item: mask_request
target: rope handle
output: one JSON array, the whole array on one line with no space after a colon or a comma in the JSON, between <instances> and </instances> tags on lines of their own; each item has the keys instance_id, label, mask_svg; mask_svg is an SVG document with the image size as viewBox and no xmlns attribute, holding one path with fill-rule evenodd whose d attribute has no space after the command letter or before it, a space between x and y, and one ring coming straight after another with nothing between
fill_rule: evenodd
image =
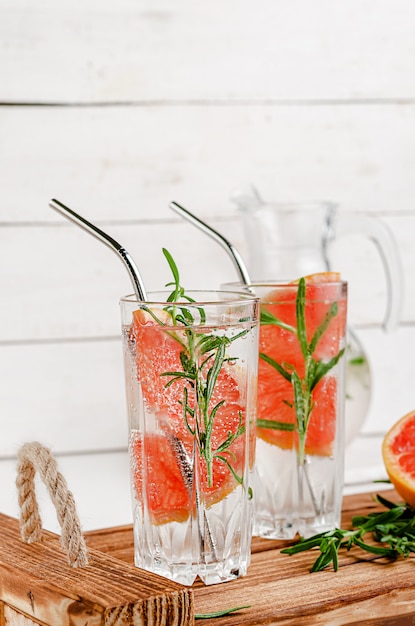
<instances>
[{"instance_id":1,"label":"rope handle","mask_svg":"<svg viewBox=\"0 0 415 626\"><path fill-rule=\"evenodd\" d=\"M79 520L73 495L68 489L66 481L58 469L56 461L49 449L37 442L23 444L18 453L18 459L16 483L18 491L18 501L20 509L20 528L22 540L26 543L33 543L41 540L42 532L42 523L35 491L34 473L38 472L48 491L56 510L58 520L62 531L61 536L61 543L67 554L68 562L71 567L86 567L88 563L87 551Z\"/></svg>"}]
</instances>

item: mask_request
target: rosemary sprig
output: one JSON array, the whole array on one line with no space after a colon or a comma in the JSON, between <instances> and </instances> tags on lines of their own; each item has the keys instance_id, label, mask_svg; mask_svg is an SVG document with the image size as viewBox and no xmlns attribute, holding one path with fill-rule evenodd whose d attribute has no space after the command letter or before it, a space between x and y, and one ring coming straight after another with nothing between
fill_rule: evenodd
<instances>
[{"instance_id":1,"label":"rosemary sprig","mask_svg":"<svg viewBox=\"0 0 415 626\"><path fill-rule=\"evenodd\" d=\"M164 372L160 375L169 378L165 385L166 389L180 380L186 380L189 385L183 389L183 397L181 401L184 422L191 435L195 437L201 456L205 459L208 487L213 486L213 462L216 458L226 465L236 480L242 485L242 477L238 475L232 464L234 456L230 448L234 441L245 432L242 415L239 411L239 423L235 432L228 432L224 440L219 443L214 450L212 446L212 433L216 415L226 402L223 398L211 406L217 381L224 364L236 360L227 356L226 350L229 345L246 334L249 330L244 330L231 337L199 333L194 330L194 325L203 325L206 320L206 313L202 307L196 307L199 318L197 322L189 307L177 304L177 300L184 300L190 303L194 303L193 299L186 295L185 290L181 285L179 271L171 254L163 247L163 253L173 274L173 282L166 284L174 288L166 301L172 304L163 309L171 316L172 325L184 330L179 334L165 330L170 336L181 344L180 358L181 370ZM197 405L199 409L199 415L195 415L193 403L189 401L189 388L194 390ZM166 325L152 312L153 318L163 326Z\"/></svg>"},{"instance_id":2,"label":"rosemary sprig","mask_svg":"<svg viewBox=\"0 0 415 626\"><path fill-rule=\"evenodd\" d=\"M310 571L314 572L323 570L332 564L334 571L338 571L338 556L341 549L349 550L355 546L368 553L394 560L400 557L407 558L411 553L415 553L415 509L406 504L397 504L390 501L378 494L376 500L385 507L384 511L371 513L366 516L355 516L352 520L352 530L337 529L315 535L307 539L302 539L295 545L281 550L282 553L293 555L308 550L319 549L320 553ZM375 543L366 541L367 534Z\"/></svg>"},{"instance_id":3,"label":"rosemary sprig","mask_svg":"<svg viewBox=\"0 0 415 626\"><path fill-rule=\"evenodd\" d=\"M332 320L338 314L338 307L337 302L332 303L323 320L315 331L309 342L307 338L306 318L305 314L306 294L306 280L302 277L299 281L296 300L296 327L287 324L277 318L267 310L261 310L261 325L275 325L289 331L297 336L304 359L304 374L302 378L293 366L284 362L279 363L266 354L261 352L259 356L270 365L282 376L293 385L294 397L295 424L287 424L272 420L257 420L258 427L282 430L297 430L299 443L298 457L300 465L304 464L306 434L313 407L312 392L318 383L331 369L335 367L343 355L345 350L341 349L337 354L328 361L314 358L313 354Z\"/></svg>"},{"instance_id":4,"label":"rosemary sprig","mask_svg":"<svg viewBox=\"0 0 415 626\"><path fill-rule=\"evenodd\" d=\"M195 620L201 619L205 619L216 618L222 617L238 611L244 609L250 608L252 606L250 605L246 605L244 606L240 606L209 613L203 614L195 614L194 616Z\"/></svg>"}]
</instances>

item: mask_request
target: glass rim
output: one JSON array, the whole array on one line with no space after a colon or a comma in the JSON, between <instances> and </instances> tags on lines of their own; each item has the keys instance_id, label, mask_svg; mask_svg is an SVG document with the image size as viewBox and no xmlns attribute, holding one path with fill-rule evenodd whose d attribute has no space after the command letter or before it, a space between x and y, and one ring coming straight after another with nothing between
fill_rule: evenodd
<instances>
[{"instance_id":1,"label":"glass rim","mask_svg":"<svg viewBox=\"0 0 415 626\"><path fill-rule=\"evenodd\" d=\"M120 303L133 304L137 306L144 305L170 306L174 304L189 306L204 306L231 305L245 305L255 303L260 303L260 297L246 291L214 289L210 290L193 290L191 289L186 291L186 295L194 299L194 301L190 301L185 298L181 298L174 302L166 300L171 293L169 290L161 290L151 291L147 293L147 300L143 301L138 300L136 294L128 294L120 298ZM159 298L153 300L151 295L160 295L166 293L166 299ZM220 294L228 297L221 299L216 294ZM206 296L197 299L198 294ZM212 298L206 297L211 294Z\"/></svg>"},{"instance_id":2,"label":"glass rim","mask_svg":"<svg viewBox=\"0 0 415 626\"><path fill-rule=\"evenodd\" d=\"M277 288L275 289L282 288L286 289L289 288L294 289L298 287L299 281L294 282L291 280L280 279L276 280L269 279L265 280L253 280L246 284L241 282L227 282L223 284L248 289L258 287ZM321 286L333 285L337 286L348 285L348 281L340 279L331 281L311 282L306 281L306 285Z\"/></svg>"}]
</instances>

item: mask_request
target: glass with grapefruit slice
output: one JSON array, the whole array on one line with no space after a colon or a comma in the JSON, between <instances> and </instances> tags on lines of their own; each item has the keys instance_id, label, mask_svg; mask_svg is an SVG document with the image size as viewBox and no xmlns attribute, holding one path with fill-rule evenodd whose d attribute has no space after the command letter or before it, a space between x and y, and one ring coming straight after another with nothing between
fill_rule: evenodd
<instances>
[{"instance_id":1,"label":"glass with grapefruit slice","mask_svg":"<svg viewBox=\"0 0 415 626\"><path fill-rule=\"evenodd\" d=\"M233 579L245 574L249 563L253 516L252 505L254 468L259 319L259 300L251 295L220 292L185 292L177 288L174 294L164 292L149 294L150 301L144 303L131 296L121 299L123 338L130 439L129 445L134 523L136 565L187 585L192 584L198 575L206 585Z\"/></svg>"},{"instance_id":2,"label":"glass with grapefruit slice","mask_svg":"<svg viewBox=\"0 0 415 626\"><path fill-rule=\"evenodd\" d=\"M244 287L261 298L261 320L259 350L257 438L255 496L255 534L274 539L291 539L298 533L305 537L339 526L343 483L345 376L343 355L346 342L347 285L336 272L326 272L308 276L292 282L278 282L254 284Z\"/></svg>"}]
</instances>

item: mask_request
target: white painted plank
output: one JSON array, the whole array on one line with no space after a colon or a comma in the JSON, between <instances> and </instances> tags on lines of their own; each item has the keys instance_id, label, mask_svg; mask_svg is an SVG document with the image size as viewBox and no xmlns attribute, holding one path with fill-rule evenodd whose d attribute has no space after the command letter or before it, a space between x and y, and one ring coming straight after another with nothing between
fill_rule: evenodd
<instances>
[{"instance_id":1,"label":"white painted plank","mask_svg":"<svg viewBox=\"0 0 415 626\"><path fill-rule=\"evenodd\" d=\"M362 235L350 235L338 238L329 248L332 268L341 272L342 276L349 281L349 319L352 324L367 324L383 322L387 319L388 299L392 301L400 322L410 322L414 321L415 305L415 293L413 277L415 269L415 260L413 246L413 234L415 230L415 214L397 214L392 216L380 215L381 224L387 227L393 245L389 251L393 253L392 266L400 279L389 282L379 249L371 239ZM393 259L397 261L396 268Z\"/></svg>"},{"instance_id":2,"label":"white painted plank","mask_svg":"<svg viewBox=\"0 0 415 626\"><path fill-rule=\"evenodd\" d=\"M342 209L373 212L415 210L415 105L343 106L327 105L308 107L280 106L217 106L57 108L0 107L0 166L2 174L2 193L0 199L0 221L25 222L61 221L47 207L48 200L54 196L95 220L133 219L152 220L171 216L166 204L173 198L201 215L232 215L235 210L229 199L231 191L242 183L255 182L265 198L276 201L303 201L313 199L327 199L340 203Z\"/></svg>"},{"instance_id":3,"label":"white painted plank","mask_svg":"<svg viewBox=\"0 0 415 626\"><path fill-rule=\"evenodd\" d=\"M415 409L415 402L413 390L413 382L415 378L415 365L413 357L415 341L415 326L405 326L390 334L385 334L379 329L359 329L359 336L366 350L371 367L373 388L371 406L365 423L362 428L362 433L369 434L379 433L383 434L402 416Z\"/></svg>"},{"instance_id":4,"label":"white painted plank","mask_svg":"<svg viewBox=\"0 0 415 626\"><path fill-rule=\"evenodd\" d=\"M114 336L120 333L119 298L133 291L127 270L114 252L73 224L63 226L4 228L0 230L0 266L8 270L0 274L0 290L7 305L0 308L0 341L15 341ZM108 230L133 256L139 268L148 291L163 289L172 276L161 249L165 246L173 255L180 269L183 285L188 289L218 289L222 282L239 279L229 256L214 241L186 222L178 220L173 224L163 224L111 226ZM233 239L237 247L239 240Z\"/></svg>"},{"instance_id":5,"label":"white painted plank","mask_svg":"<svg viewBox=\"0 0 415 626\"><path fill-rule=\"evenodd\" d=\"M0 427L2 434L0 445L0 456L14 454L21 443L36 439L58 451L107 450L124 447L126 442L127 425L120 341L106 341L1 346L0 371ZM406 412L414 409L413 386L415 371L413 360L413 347L415 340L415 326L405 326L388 336L378 329L359 329L358 334L368 356L372 373L372 399L369 413L362 429L365 434L383 433Z\"/></svg>"},{"instance_id":6,"label":"white painted plank","mask_svg":"<svg viewBox=\"0 0 415 626\"><path fill-rule=\"evenodd\" d=\"M387 475L382 456L382 445L383 435L369 435L359 434L347 447L345 453L345 481L344 494L367 492L377 493L381 489L388 489L388 484L381 485L372 483L374 481L387 480Z\"/></svg>"},{"instance_id":7,"label":"white painted plank","mask_svg":"<svg viewBox=\"0 0 415 626\"><path fill-rule=\"evenodd\" d=\"M37 345L1 346L0 369L0 430L2 434L0 442L0 456L14 454L23 442L37 440L59 452L124 448L127 444L127 419L121 341L89 342Z\"/></svg>"},{"instance_id":8,"label":"white painted plank","mask_svg":"<svg viewBox=\"0 0 415 626\"><path fill-rule=\"evenodd\" d=\"M128 457L126 452L105 452L97 454L74 454L67 456L55 455L59 470L64 476L75 499L81 524L84 531L123 525L132 523L130 495ZM371 481L385 478L385 473L380 453L381 445L381 437L359 437L346 449L344 494L368 491L376 492L379 486L374 485ZM0 460L0 511L14 517L18 517L17 491L15 486L16 472L16 459ZM60 534L60 529L53 506L42 482L36 479L36 492L44 528ZM117 504L108 507L108 502Z\"/></svg>"},{"instance_id":9,"label":"white painted plank","mask_svg":"<svg viewBox=\"0 0 415 626\"><path fill-rule=\"evenodd\" d=\"M0 427L2 434L0 445L0 455L14 455L24 441L38 440L60 452L64 451L107 450L125 447L127 438L127 424L120 340L64 343L9 345L0 347ZM362 429L363 434L382 434L404 414L414 409L413 382L415 371L413 360L413 346L415 342L415 325L402 327L394 333L385 334L379 329L359 329L358 334L369 359L372 375L372 397L370 410Z\"/></svg>"},{"instance_id":10,"label":"white painted plank","mask_svg":"<svg viewBox=\"0 0 415 626\"><path fill-rule=\"evenodd\" d=\"M0 308L0 342L16 342L89 338L115 336L119 334L119 316L118 303L121 296L133 292L127 271L118 257L108 248L74 225L66 222L62 225L30 227L0 228L0 267L8 269L0 273L0 288L5 305ZM148 290L161 289L171 279L170 271L161 250L164 246L173 254L180 270L183 285L188 289L217 289L225 282L238 280L238 275L228 254L213 240L185 221L177 221L173 223L111 225L107 227L110 234L125 246L136 261ZM349 318L352 324L382 324L386 310L386 280L379 256L373 244L361 237L350 236L332 245L332 265L349 281ZM415 285L412 279L415 269L412 234L415 228L415 212L410 216L397 215L388 218L388 224L399 245L404 274L404 296L401 320L408 322L415 322ZM240 222L235 219L224 221L213 219L209 222L232 241L243 257L247 257L247 248Z\"/></svg>"},{"instance_id":11,"label":"white painted plank","mask_svg":"<svg viewBox=\"0 0 415 626\"><path fill-rule=\"evenodd\" d=\"M2 18L0 23L1 101L21 102L46 101L68 102L158 100L315 99L413 98L415 94L414 39L415 6L411 0L377 0L375 9L371 0L351 0L347 2L262 0L254 6L249 0L223 0L219 5L188 0L159 0L156 7L150 0L111 3L76 0L57 3L46 0L29 4L23 0L2 0Z\"/></svg>"},{"instance_id":12,"label":"white painted plank","mask_svg":"<svg viewBox=\"0 0 415 626\"><path fill-rule=\"evenodd\" d=\"M52 446L52 451L57 461L59 470L67 481L68 487L74 496L81 526L84 531L123 525L132 523L132 510L130 498L129 472L127 452L106 452L95 454L74 454L60 457ZM16 460L12 459L0 460L0 511L13 517L19 517L16 485ZM61 534L61 531L51 499L42 482L36 476L36 494L40 509L43 528Z\"/></svg>"}]
</instances>

